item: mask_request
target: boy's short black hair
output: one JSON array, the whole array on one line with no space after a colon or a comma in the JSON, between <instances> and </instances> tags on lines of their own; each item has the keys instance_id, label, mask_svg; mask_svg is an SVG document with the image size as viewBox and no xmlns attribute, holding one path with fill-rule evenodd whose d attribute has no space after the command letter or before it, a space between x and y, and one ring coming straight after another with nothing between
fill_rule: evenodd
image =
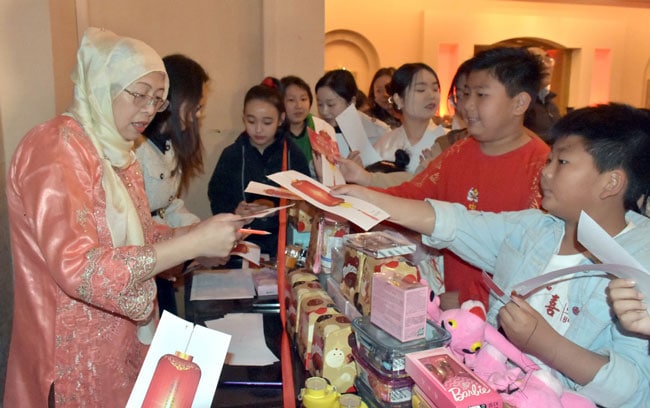
<instances>
[{"instance_id":1,"label":"boy's short black hair","mask_svg":"<svg viewBox=\"0 0 650 408\"><path fill-rule=\"evenodd\" d=\"M623 104L611 103L578 109L569 113L560 119L549 131L553 142L572 135L581 137L584 141L585 149L593 158L595 165L599 172L603 172L621 168L628 176L628 185L624 198L625 209L645 214L646 203L650 189L650 114L646 111Z\"/></svg>"},{"instance_id":2,"label":"boy's short black hair","mask_svg":"<svg viewBox=\"0 0 650 408\"><path fill-rule=\"evenodd\" d=\"M535 100L539 91L541 80L543 67L541 61L534 55L522 48L504 47L495 47L481 52L475 55L470 61L469 73L486 70L506 88L506 92L511 98L522 92L528 93L531 97L531 101Z\"/></svg>"}]
</instances>

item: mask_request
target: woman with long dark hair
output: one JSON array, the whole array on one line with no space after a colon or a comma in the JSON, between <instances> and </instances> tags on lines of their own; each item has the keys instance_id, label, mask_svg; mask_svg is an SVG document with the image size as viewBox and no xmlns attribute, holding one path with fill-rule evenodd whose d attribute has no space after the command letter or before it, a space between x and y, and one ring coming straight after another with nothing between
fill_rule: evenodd
<instances>
[{"instance_id":1,"label":"woman with long dark hair","mask_svg":"<svg viewBox=\"0 0 650 408\"><path fill-rule=\"evenodd\" d=\"M202 112L205 102L205 94L209 77L200 64L184 55L175 54L162 58L170 80L170 89L167 99L169 103L167 109L156 114L152 122L144 131L144 136L139 139L136 154L143 171L146 192L154 220L161 224L177 227L198 223L200 219L188 210L180 197L181 191L186 191L191 180L203 171L203 147L199 131ZM172 281L173 271L156 276L156 283L160 313L164 310L177 314L174 285Z\"/></svg>"}]
</instances>

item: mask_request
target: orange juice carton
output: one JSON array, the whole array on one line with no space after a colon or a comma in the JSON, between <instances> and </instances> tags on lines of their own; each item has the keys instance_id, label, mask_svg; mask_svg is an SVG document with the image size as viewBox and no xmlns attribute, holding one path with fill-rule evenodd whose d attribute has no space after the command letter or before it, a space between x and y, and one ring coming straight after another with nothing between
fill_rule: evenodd
<instances>
[{"instance_id":1,"label":"orange juice carton","mask_svg":"<svg viewBox=\"0 0 650 408\"><path fill-rule=\"evenodd\" d=\"M406 370L415 383L436 407L441 408L479 407L492 408L500 408L504 405L501 396L463 364L457 360L443 347L429 350L406 354Z\"/></svg>"},{"instance_id":2,"label":"orange juice carton","mask_svg":"<svg viewBox=\"0 0 650 408\"><path fill-rule=\"evenodd\" d=\"M408 276L404 278L390 274L373 274L373 284L370 321L374 324L399 340L403 342L424 338L426 333L427 318L426 313L429 290L427 286L418 281L414 281Z\"/></svg>"},{"instance_id":3,"label":"orange juice carton","mask_svg":"<svg viewBox=\"0 0 650 408\"><path fill-rule=\"evenodd\" d=\"M340 285L342 295L351 302L364 314L368 314L370 310L372 275L381 271L383 267L390 267L398 273L411 274L419 281L417 269L408 259L408 255L414 253L416 249L416 245L400 235L386 231L374 231L365 233L351 234L343 236L344 251L343 255L342 278Z\"/></svg>"},{"instance_id":4,"label":"orange juice carton","mask_svg":"<svg viewBox=\"0 0 650 408\"><path fill-rule=\"evenodd\" d=\"M314 330L309 371L311 375L326 378L339 392L344 393L354 391L354 380L357 373L348 339L351 333L351 323L345 315L339 313L319 316L316 320Z\"/></svg>"}]
</instances>

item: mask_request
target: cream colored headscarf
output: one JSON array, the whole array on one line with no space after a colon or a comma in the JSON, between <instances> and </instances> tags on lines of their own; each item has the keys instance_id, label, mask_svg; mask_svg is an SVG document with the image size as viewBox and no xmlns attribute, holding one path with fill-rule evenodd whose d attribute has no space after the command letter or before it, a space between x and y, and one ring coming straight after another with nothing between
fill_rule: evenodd
<instances>
[{"instance_id":1,"label":"cream colored headscarf","mask_svg":"<svg viewBox=\"0 0 650 408\"><path fill-rule=\"evenodd\" d=\"M113 168L126 168L136 160L133 150L133 142L127 141L121 136L115 125L112 107L113 100L129 85L140 78L152 72L165 72L165 90L163 98L166 98L169 87L169 82L161 57L148 45L138 40L118 36L107 30L95 28L88 28L85 33L77 54L77 65L72 74L72 79L75 85L73 102L67 114L75 118L83 127L103 161L103 176L102 183L106 194L107 218L114 246L133 245L144 245L144 238L142 228L134 205L124 185Z\"/></svg>"}]
</instances>

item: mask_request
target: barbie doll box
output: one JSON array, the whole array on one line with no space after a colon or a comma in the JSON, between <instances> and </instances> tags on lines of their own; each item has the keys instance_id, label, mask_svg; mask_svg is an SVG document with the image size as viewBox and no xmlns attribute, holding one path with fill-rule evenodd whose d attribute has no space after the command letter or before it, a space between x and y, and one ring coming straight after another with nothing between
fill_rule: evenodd
<instances>
[{"instance_id":1,"label":"barbie doll box","mask_svg":"<svg viewBox=\"0 0 650 408\"><path fill-rule=\"evenodd\" d=\"M373 275L370 321L374 324L399 340L403 342L425 338L427 319L427 305L429 290L427 286L417 281L413 282L411 277L403 277L389 273L379 273Z\"/></svg>"},{"instance_id":2,"label":"barbie doll box","mask_svg":"<svg viewBox=\"0 0 650 408\"><path fill-rule=\"evenodd\" d=\"M475 407L488 408L503 408L503 402L501 396L470 370L457 360L444 347L406 354L406 371L411 377L415 383L437 408L471 408Z\"/></svg>"}]
</instances>

